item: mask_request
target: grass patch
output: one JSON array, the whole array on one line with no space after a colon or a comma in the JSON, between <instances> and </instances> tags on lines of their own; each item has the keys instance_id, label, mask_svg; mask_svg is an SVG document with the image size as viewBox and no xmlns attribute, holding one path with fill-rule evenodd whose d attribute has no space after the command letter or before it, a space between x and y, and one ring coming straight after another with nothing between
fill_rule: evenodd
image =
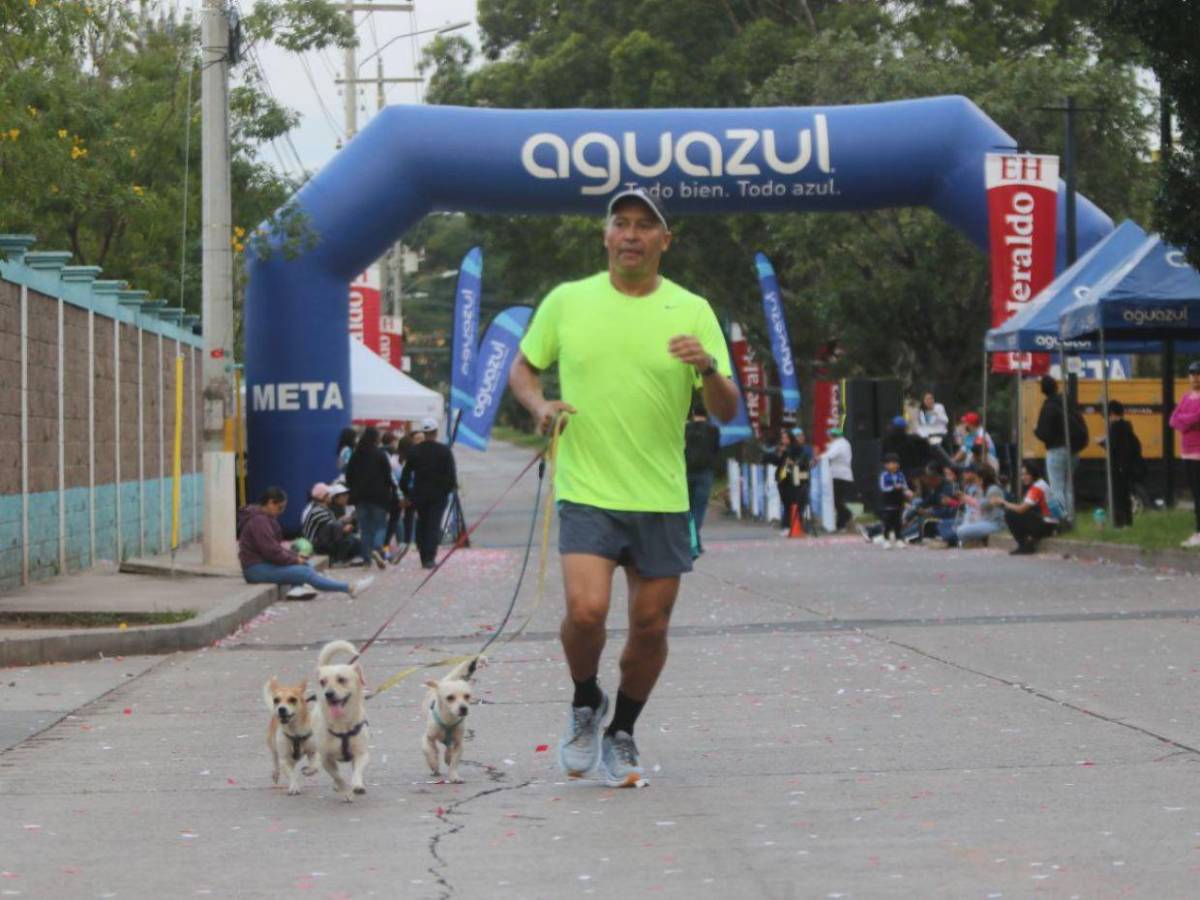
<instances>
[{"instance_id":1,"label":"grass patch","mask_svg":"<svg viewBox=\"0 0 1200 900\"><path fill-rule=\"evenodd\" d=\"M1093 519L1091 510L1081 509L1074 528L1063 536L1070 539L1132 545L1152 550L1178 548L1181 542L1194 533L1194 515L1191 509L1180 509L1145 512L1134 517L1133 525L1129 528L1115 529L1107 525L1103 528L1098 527Z\"/></svg>"},{"instance_id":2,"label":"grass patch","mask_svg":"<svg viewBox=\"0 0 1200 900\"><path fill-rule=\"evenodd\" d=\"M496 439L511 443L519 446L539 449L545 445L545 438L537 434L529 433L509 426L495 425L492 430L492 436Z\"/></svg>"},{"instance_id":3,"label":"grass patch","mask_svg":"<svg viewBox=\"0 0 1200 900\"><path fill-rule=\"evenodd\" d=\"M0 627L15 628L113 628L124 624L130 627L181 623L195 618L197 614L194 610L142 613L87 612L44 612L0 611Z\"/></svg>"}]
</instances>

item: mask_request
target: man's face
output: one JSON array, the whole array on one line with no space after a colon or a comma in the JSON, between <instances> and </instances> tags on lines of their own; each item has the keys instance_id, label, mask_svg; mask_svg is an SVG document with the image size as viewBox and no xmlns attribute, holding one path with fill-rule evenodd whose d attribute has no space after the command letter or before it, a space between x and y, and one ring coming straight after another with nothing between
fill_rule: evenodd
<instances>
[{"instance_id":1,"label":"man's face","mask_svg":"<svg viewBox=\"0 0 1200 900\"><path fill-rule=\"evenodd\" d=\"M646 277L657 274L661 257L671 243L671 235L651 209L634 197L618 203L607 223L604 234L604 240L608 255L610 270L628 278Z\"/></svg>"}]
</instances>

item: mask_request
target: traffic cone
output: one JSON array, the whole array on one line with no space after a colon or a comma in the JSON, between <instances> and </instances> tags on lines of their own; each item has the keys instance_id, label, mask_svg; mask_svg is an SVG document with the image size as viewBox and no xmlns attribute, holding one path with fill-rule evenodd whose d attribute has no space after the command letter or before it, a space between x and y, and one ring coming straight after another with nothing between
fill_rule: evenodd
<instances>
[{"instance_id":1,"label":"traffic cone","mask_svg":"<svg viewBox=\"0 0 1200 900\"><path fill-rule=\"evenodd\" d=\"M790 504L790 528L788 538L802 538L807 536L804 531L800 514L798 504Z\"/></svg>"}]
</instances>

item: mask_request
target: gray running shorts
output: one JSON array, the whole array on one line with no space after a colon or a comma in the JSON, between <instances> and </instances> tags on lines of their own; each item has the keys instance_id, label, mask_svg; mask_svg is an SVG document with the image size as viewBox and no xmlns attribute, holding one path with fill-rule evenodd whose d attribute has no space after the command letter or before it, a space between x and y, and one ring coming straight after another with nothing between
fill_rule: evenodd
<instances>
[{"instance_id":1,"label":"gray running shorts","mask_svg":"<svg viewBox=\"0 0 1200 900\"><path fill-rule=\"evenodd\" d=\"M691 544L688 512L663 513L611 510L559 500L559 554L578 553L604 557L624 566L632 564L639 574L649 578L674 577L692 570Z\"/></svg>"}]
</instances>

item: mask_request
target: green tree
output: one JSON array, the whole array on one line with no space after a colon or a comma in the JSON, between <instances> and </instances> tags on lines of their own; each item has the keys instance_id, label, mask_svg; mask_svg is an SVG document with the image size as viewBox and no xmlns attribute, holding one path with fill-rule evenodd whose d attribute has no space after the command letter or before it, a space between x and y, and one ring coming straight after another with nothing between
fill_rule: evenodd
<instances>
[{"instance_id":1,"label":"green tree","mask_svg":"<svg viewBox=\"0 0 1200 900\"><path fill-rule=\"evenodd\" d=\"M1079 188L1116 218L1142 216L1148 208L1145 99L1126 51L1129 42L1092 22L1093 5L1070 0L995 0L972 4L941 0L887 3L706 0L683 4L660 0L581 0L567 5L547 0L479 0L483 64L476 65L472 48L460 38L436 40L427 51L431 102L502 107L748 106L859 103L954 93L971 98L1026 148L1048 153L1062 150L1061 116L1039 110L1069 95L1106 111L1079 123ZM955 385L958 403L978 402L980 337L988 322L988 270L984 254L928 211L907 209L857 215L684 217L674 225L678 239L665 259L665 274L708 296L720 313L743 320L760 349L767 346L752 265L754 250L769 251L779 271L798 360L808 359L817 345L837 337L846 351L845 374L898 375L907 382L940 381ZM555 282L599 268L604 262L597 219L474 216L468 218L488 255L487 280L505 295L534 303Z\"/></svg>"},{"instance_id":2,"label":"green tree","mask_svg":"<svg viewBox=\"0 0 1200 900\"><path fill-rule=\"evenodd\" d=\"M1167 239L1185 249L1188 261L1200 268L1200 66L1197 61L1200 47L1200 5L1190 0L1110 0L1107 18L1103 21L1140 42L1142 56L1155 73L1160 83L1164 101L1177 117L1179 141L1175 147L1162 153L1158 173L1158 189L1155 198L1155 225Z\"/></svg>"},{"instance_id":3,"label":"green tree","mask_svg":"<svg viewBox=\"0 0 1200 900\"><path fill-rule=\"evenodd\" d=\"M188 260L186 283L182 287L184 306L198 312L200 305L200 65L197 26L155 1L94 0L91 4L21 0L3 0L0 27L0 229L36 234L41 248L70 248L77 263L103 266L104 277L126 280L158 297L179 300L181 255ZM235 222L242 223L229 240L241 247L248 227L269 217L300 186L262 161L259 148L295 127L295 114L272 99L255 65L244 61L231 94L231 163ZM287 0L275 3L259 2L244 21L244 49L269 36L292 50L353 39L343 16L324 0ZM187 245L183 246L185 192Z\"/></svg>"}]
</instances>

